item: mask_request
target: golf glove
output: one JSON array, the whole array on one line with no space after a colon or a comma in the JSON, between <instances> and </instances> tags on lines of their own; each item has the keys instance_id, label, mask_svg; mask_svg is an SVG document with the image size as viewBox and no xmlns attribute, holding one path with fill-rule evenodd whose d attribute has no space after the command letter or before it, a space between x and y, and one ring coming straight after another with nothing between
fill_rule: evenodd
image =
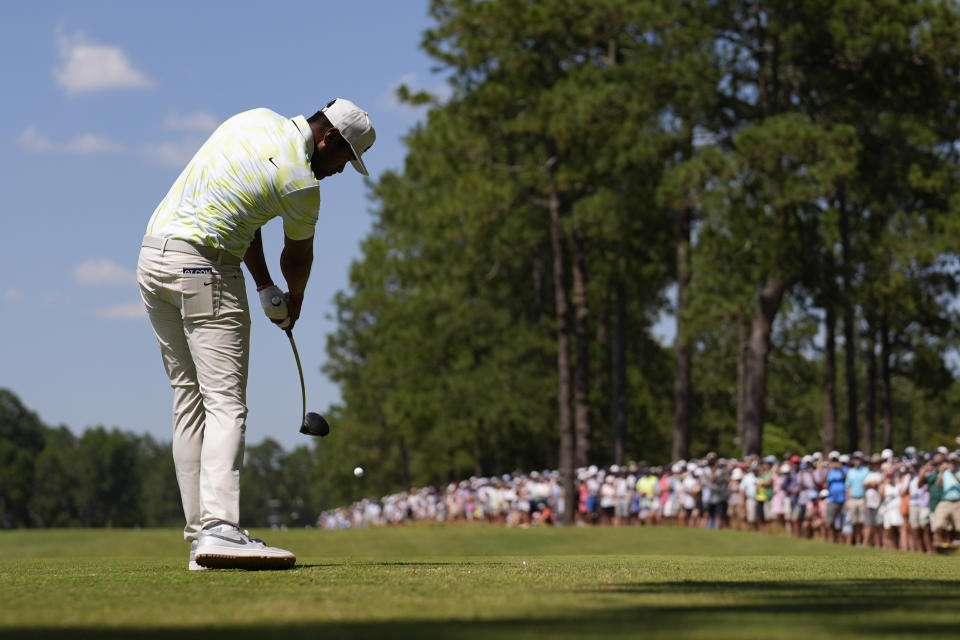
<instances>
[{"instance_id":1,"label":"golf glove","mask_svg":"<svg viewBox=\"0 0 960 640\"><path fill-rule=\"evenodd\" d=\"M290 322L288 310L285 299L285 295L281 289L275 285L271 285L258 292L262 308L269 319L277 323L282 328L286 328Z\"/></svg>"}]
</instances>

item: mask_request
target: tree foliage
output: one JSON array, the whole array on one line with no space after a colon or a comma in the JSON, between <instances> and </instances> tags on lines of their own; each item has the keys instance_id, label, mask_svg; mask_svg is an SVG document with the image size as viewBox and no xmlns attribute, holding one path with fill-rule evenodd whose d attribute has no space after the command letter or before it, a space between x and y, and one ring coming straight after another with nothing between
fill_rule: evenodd
<instances>
[{"instance_id":1,"label":"tree foliage","mask_svg":"<svg viewBox=\"0 0 960 640\"><path fill-rule=\"evenodd\" d=\"M376 224L351 272L350 288L337 297L339 328L330 339L327 371L344 391L339 415L352 437L335 452L377 461L384 472L370 483L383 489L564 462L562 450L587 451L589 462L608 463L624 442L628 458L666 460L670 449L672 352L650 333L658 315L671 309L666 294L678 276L674 245L681 212L693 220L687 307L678 318L693 347L690 451L765 452L764 427L771 429L770 447L819 447L824 417L824 347L819 326L825 310L848 301L856 327L853 366L843 384L866 384L858 335L868 333L886 369L892 440L932 442L935 429L907 425L902 416L925 413L914 401L918 384L947 404L956 382L947 360L956 343L952 226L956 188L957 6L941 2L624 2L434 0L423 47L450 81L453 95L446 101L402 91L400 96L430 107L425 119L408 135L405 167L373 183ZM840 210L850 225L851 251L840 255ZM553 213L560 222L559 240L551 241ZM626 414L626 434L618 435L617 416Z\"/></svg>"},{"instance_id":2,"label":"tree foliage","mask_svg":"<svg viewBox=\"0 0 960 640\"><path fill-rule=\"evenodd\" d=\"M9 390L0 388L0 512L0 527L79 527L183 526L183 515L170 443L159 443L151 437L98 426L86 429L78 436L65 426L48 427ZM270 439L247 449L242 477L242 519L247 526L270 525L303 526L312 525L329 496L320 489L330 486L319 478L316 451L303 445L288 453Z\"/></svg>"}]
</instances>

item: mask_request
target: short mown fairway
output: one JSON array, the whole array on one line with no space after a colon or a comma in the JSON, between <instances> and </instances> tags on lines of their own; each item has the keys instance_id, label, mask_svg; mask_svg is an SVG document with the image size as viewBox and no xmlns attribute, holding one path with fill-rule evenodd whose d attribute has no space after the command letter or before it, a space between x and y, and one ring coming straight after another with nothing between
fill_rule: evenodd
<instances>
[{"instance_id":1,"label":"short mown fairway","mask_svg":"<svg viewBox=\"0 0 960 640\"><path fill-rule=\"evenodd\" d=\"M298 567L286 572L186 571L188 547L174 530L73 530L0 532L0 637L88 637L307 638L664 637L731 638L956 636L960 627L960 558L856 549L767 535L668 528L540 528L525 530L463 525L328 531L251 532L298 553Z\"/></svg>"}]
</instances>

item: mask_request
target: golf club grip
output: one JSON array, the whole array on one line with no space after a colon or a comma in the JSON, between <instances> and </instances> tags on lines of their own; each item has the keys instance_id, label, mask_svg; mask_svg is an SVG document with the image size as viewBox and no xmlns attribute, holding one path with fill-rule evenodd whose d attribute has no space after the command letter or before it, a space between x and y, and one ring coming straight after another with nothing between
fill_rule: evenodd
<instances>
[{"instance_id":1,"label":"golf club grip","mask_svg":"<svg viewBox=\"0 0 960 640\"><path fill-rule=\"evenodd\" d=\"M285 330L290 342L297 366L301 385L302 409L301 424L306 416L306 409L305 386L303 372L301 363L296 345L292 334L292 330Z\"/></svg>"}]
</instances>

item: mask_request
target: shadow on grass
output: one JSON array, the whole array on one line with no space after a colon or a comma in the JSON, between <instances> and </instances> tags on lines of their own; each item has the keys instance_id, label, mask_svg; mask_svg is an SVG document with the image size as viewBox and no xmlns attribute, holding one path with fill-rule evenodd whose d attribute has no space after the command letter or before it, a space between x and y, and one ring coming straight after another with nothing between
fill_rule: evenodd
<instances>
[{"instance_id":1,"label":"shadow on grass","mask_svg":"<svg viewBox=\"0 0 960 640\"><path fill-rule=\"evenodd\" d=\"M656 627L648 614L661 619L682 620L683 629L716 627L721 630L728 624L723 621L731 616L738 620L742 631L752 627L759 633L763 629L756 623L780 619L800 629L864 634L873 637L940 635L946 637L956 637L960 616L960 581L896 579L850 579L814 581L712 581L650 582L605 584L578 592L594 595L635 596L640 600L633 615ZM642 604L644 599L664 600L665 595L671 604L650 606Z\"/></svg>"},{"instance_id":2,"label":"shadow on grass","mask_svg":"<svg viewBox=\"0 0 960 640\"><path fill-rule=\"evenodd\" d=\"M482 638L683 637L695 632L716 637L752 638L772 634L778 637L831 637L857 635L863 637L956 637L960 616L960 581L878 579L874 580L638 582L607 584L573 592L583 596L583 606L574 609L533 611L529 617L480 620L397 620L381 622L346 622L203 628L110 628L105 626L80 629L45 628L0 629L0 637L7 638L132 638L169 639L204 638L225 632L232 640L271 637L294 638Z\"/></svg>"},{"instance_id":3,"label":"shadow on grass","mask_svg":"<svg viewBox=\"0 0 960 640\"><path fill-rule=\"evenodd\" d=\"M467 562L435 562L387 561L350 561L346 562L316 563L298 563L292 567L285 569L218 569L217 572L250 572L254 573L271 572L295 572L308 569L327 568L358 567L368 566L373 567L442 567L459 566L466 567L481 564L485 567L494 566L503 566L508 563L496 562L485 562L481 563Z\"/></svg>"},{"instance_id":4,"label":"shadow on grass","mask_svg":"<svg viewBox=\"0 0 960 640\"><path fill-rule=\"evenodd\" d=\"M292 571L315 568L371 566L372 567L440 567L481 565L485 567L506 565L508 563L498 562L439 562L393 561L351 561L349 562L325 563L308 564L299 563L290 569Z\"/></svg>"}]
</instances>

